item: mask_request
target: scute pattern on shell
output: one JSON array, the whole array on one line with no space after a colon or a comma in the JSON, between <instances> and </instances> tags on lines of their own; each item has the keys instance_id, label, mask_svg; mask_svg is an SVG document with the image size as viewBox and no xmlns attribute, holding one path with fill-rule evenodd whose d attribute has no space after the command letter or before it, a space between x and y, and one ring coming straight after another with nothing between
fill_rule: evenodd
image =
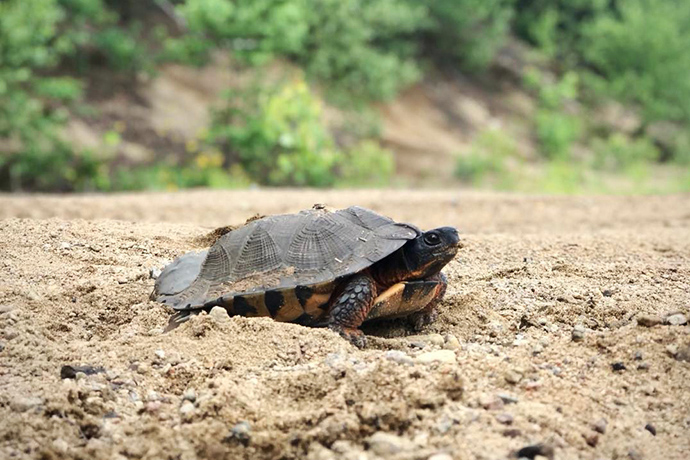
<instances>
[{"instance_id":1,"label":"scute pattern on shell","mask_svg":"<svg viewBox=\"0 0 690 460\"><path fill-rule=\"evenodd\" d=\"M412 225L399 223L366 209L354 206L343 210L331 212L320 209L313 209L295 214L271 216L253 221L221 237L210 249L197 278L188 288L175 295L162 296L158 299L178 310L200 308L217 300L219 296L226 297L273 289L289 289L301 285L313 285L358 272L387 256L418 235L421 231Z\"/></svg>"}]
</instances>

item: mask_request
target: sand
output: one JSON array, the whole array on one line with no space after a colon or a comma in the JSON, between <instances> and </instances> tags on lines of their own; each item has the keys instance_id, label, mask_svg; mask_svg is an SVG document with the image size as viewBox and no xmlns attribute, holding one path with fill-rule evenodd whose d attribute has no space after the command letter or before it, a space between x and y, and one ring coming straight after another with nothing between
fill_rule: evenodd
<instances>
[{"instance_id":1,"label":"sand","mask_svg":"<svg viewBox=\"0 0 690 460\"><path fill-rule=\"evenodd\" d=\"M448 191L338 191L256 190L74 196L0 195L0 458L158 459L232 458L263 459L502 459L539 452L557 459L687 459L690 445L690 196L642 197L544 197ZM150 273L184 251L202 248L207 235L219 226L240 224L253 215L297 211L318 202L337 207L358 204L425 228L450 224L458 227L465 246L446 270L450 283L438 321L416 336L403 320L366 326L370 347L360 351L329 331L258 319L201 315L169 333L162 333L171 311L148 299L154 282ZM86 367L80 373L60 376L65 365Z\"/></svg>"}]
</instances>

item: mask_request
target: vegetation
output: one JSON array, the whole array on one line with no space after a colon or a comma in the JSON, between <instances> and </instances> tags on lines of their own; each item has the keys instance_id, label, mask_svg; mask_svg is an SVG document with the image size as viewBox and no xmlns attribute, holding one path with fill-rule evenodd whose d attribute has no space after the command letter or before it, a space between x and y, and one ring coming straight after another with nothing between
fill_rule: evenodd
<instances>
[{"instance_id":1,"label":"vegetation","mask_svg":"<svg viewBox=\"0 0 690 460\"><path fill-rule=\"evenodd\" d=\"M244 186L250 184L310 186L375 186L388 184L394 175L393 156L378 143L374 120L364 115L336 133L323 111L324 102L362 115L373 102L391 99L429 71L462 72L481 80L492 73L494 58L510 39L529 43L540 64L525 72L523 86L533 94L537 107L530 124L540 152L536 160L521 159L513 142L503 132L490 129L478 135L471 149L459 156L456 174L461 182L505 188L516 188L521 171L536 165L547 179L531 180L545 189L575 190L595 174L619 174L640 177L660 162L690 164L690 3L673 0L553 0L315 0L126 0L7 0L0 2L0 189L49 191ZM142 81L156 77L156 69L164 62L203 66L217 52L229 54L235 66L262 66L280 60L302 70L298 75L278 82L263 77L229 90L212 109L211 124L179 151L160 154L147 163L135 165L117 154L124 133L107 129L99 147L76 148L64 133L69 120L100 120L87 103L100 85L120 82L134 91ZM613 98L641 115L641 126L632 133L595 125L591 115L599 103Z\"/></svg>"}]
</instances>

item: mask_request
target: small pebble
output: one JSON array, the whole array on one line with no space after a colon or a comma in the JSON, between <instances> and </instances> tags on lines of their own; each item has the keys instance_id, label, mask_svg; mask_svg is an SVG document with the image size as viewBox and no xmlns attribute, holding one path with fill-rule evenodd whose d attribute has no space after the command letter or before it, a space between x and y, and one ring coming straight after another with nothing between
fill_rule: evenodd
<instances>
[{"instance_id":1,"label":"small pebble","mask_svg":"<svg viewBox=\"0 0 690 460\"><path fill-rule=\"evenodd\" d=\"M43 402L42 398L36 397L22 397L18 398L14 398L10 401L9 405L12 410L16 412L25 412L33 408L40 406Z\"/></svg>"},{"instance_id":2,"label":"small pebble","mask_svg":"<svg viewBox=\"0 0 690 460\"><path fill-rule=\"evenodd\" d=\"M162 270L156 267L154 267L149 270L149 276L150 278L155 280L156 279L162 274Z\"/></svg>"},{"instance_id":3,"label":"small pebble","mask_svg":"<svg viewBox=\"0 0 690 460\"><path fill-rule=\"evenodd\" d=\"M450 350L437 350L435 351L427 352L416 356L415 361L424 364L428 364L436 362L447 363L456 363L456 356L454 351Z\"/></svg>"},{"instance_id":4,"label":"small pebble","mask_svg":"<svg viewBox=\"0 0 690 460\"><path fill-rule=\"evenodd\" d=\"M663 322L661 317L654 315L641 315L637 317L637 325L645 327L652 327L662 323Z\"/></svg>"},{"instance_id":5,"label":"small pebble","mask_svg":"<svg viewBox=\"0 0 690 460\"><path fill-rule=\"evenodd\" d=\"M451 334L447 334L445 338L444 348L452 350L457 350L461 348L461 345L457 337Z\"/></svg>"},{"instance_id":6,"label":"small pebble","mask_svg":"<svg viewBox=\"0 0 690 460\"><path fill-rule=\"evenodd\" d=\"M161 399L159 394L155 391L154 390L150 390L147 394L146 398L148 402L149 401L158 401Z\"/></svg>"},{"instance_id":7,"label":"small pebble","mask_svg":"<svg viewBox=\"0 0 690 460\"><path fill-rule=\"evenodd\" d=\"M429 457L428 456L428 460L453 460L452 456L446 453L436 453L438 454L434 454Z\"/></svg>"},{"instance_id":8,"label":"small pebble","mask_svg":"<svg viewBox=\"0 0 690 460\"><path fill-rule=\"evenodd\" d=\"M410 450L412 446L409 440L393 434L379 431L368 438L366 441L371 451L372 451L377 455L384 457L392 456L401 452Z\"/></svg>"},{"instance_id":9,"label":"small pebble","mask_svg":"<svg viewBox=\"0 0 690 460\"><path fill-rule=\"evenodd\" d=\"M421 343L435 345L441 347L444 343L444 339L442 335L438 334L429 334L425 335L418 335L407 337L410 342L416 344Z\"/></svg>"},{"instance_id":10,"label":"small pebble","mask_svg":"<svg viewBox=\"0 0 690 460\"><path fill-rule=\"evenodd\" d=\"M215 320L219 322L223 322L229 320L230 318L226 309L222 307L216 306L212 308L210 312L210 316Z\"/></svg>"},{"instance_id":11,"label":"small pebble","mask_svg":"<svg viewBox=\"0 0 690 460\"><path fill-rule=\"evenodd\" d=\"M505 380L510 384L514 385L520 382L522 378L522 375L518 372L514 370L508 370L504 375Z\"/></svg>"},{"instance_id":12,"label":"small pebble","mask_svg":"<svg viewBox=\"0 0 690 460\"><path fill-rule=\"evenodd\" d=\"M126 278L122 277L121 277L117 279L118 284L123 285L128 283L128 280Z\"/></svg>"},{"instance_id":13,"label":"small pebble","mask_svg":"<svg viewBox=\"0 0 690 460\"><path fill-rule=\"evenodd\" d=\"M583 436L586 442L589 446L594 447L598 444L599 438L599 434L591 432L592 433L583 434Z\"/></svg>"},{"instance_id":14,"label":"small pebble","mask_svg":"<svg viewBox=\"0 0 690 460\"><path fill-rule=\"evenodd\" d=\"M654 425L650 424L647 424L644 428L654 436L656 436L657 432L657 431Z\"/></svg>"},{"instance_id":15,"label":"small pebble","mask_svg":"<svg viewBox=\"0 0 690 460\"><path fill-rule=\"evenodd\" d=\"M68 451L69 447L68 443L64 440L60 438L56 439L52 442L52 447L58 452L64 454Z\"/></svg>"},{"instance_id":16,"label":"small pebble","mask_svg":"<svg viewBox=\"0 0 690 460\"><path fill-rule=\"evenodd\" d=\"M669 316L665 318L665 323L669 325L676 326L684 325L687 323L687 319L685 315L678 313L679 314L674 314Z\"/></svg>"},{"instance_id":17,"label":"small pebble","mask_svg":"<svg viewBox=\"0 0 690 460\"><path fill-rule=\"evenodd\" d=\"M630 449L628 452L628 457L632 460L643 460L643 456L638 451L634 449Z\"/></svg>"},{"instance_id":18,"label":"small pebble","mask_svg":"<svg viewBox=\"0 0 690 460\"><path fill-rule=\"evenodd\" d=\"M633 359L639 361L643 359L643 353L639 350L634 353Z\"/></svg>"},{"instance_id":19,"label":"small pebble","mask_svg":"<svg viewBox=\"0 0 690 460\"><path fill-rule=\"evenodd\" d=\"M626 367L624 363L620 362L615 362L611 364L611 367L613 371L621 371L626 370Z\"/></svg>"},{"instance_id":20,"label":"small pebble","mask_svg":"<svg viewBox=\"0 0 690 460\"><path fill-rule=\"evenodd\" d=\"M514 428L510 428L512 429L507 429L502 432L503 436L511 438L515 438L521 436L522 433L521 430Z\"/></svg>"},{"instance_id":21,"label":"small pebble","mask_svg":"<svg viewBox=\"0 0 690 460\"><path fill-rule=\"evenodd\" d=\"M357 449L357 447L353 445L353 443L347 440L336 440L331 446L331 450L336 453L341 454L345 454L349 452L353 451Z\"/></svg>"},{"instance_id":22,"label":"small pebble","mask_svg":"<svg viewBox=\"0 0 690 460\"><path fill-rule=\"evenodd\" d=\"M65 365L61 367L60 375L62 379L76 379L78 374L88 375L92 375L104 372L106 370L102 367L85 365L87 366L79 366Z\"/></svg>"},{"instance_id":23,"label":"small pebble","mask_svg":"<svg viewBox=\"0 0 690 460\"><path fill-rule=\"evenodd\" d=\"M507 413L496 414L495 419L500 423L506 425L510 425L514 422L514 418L511 414Z\"/></svg>"},{"instance_id":24,"label":"small pebble","mask_svg":"<svg viewBox=\"0 0 690 460\"><path fill-rule=\"evenodd\" d=\"M1 305L0 306L0 314L3 314L8 313L14 310L16 308L12 305L5 304Z\"/></svg>"},{"instance_id":25,"label":"small pebble","mask_svg":"<svg viewBox=\"0 0 690 460\"><path fill-rule=\"evenodd\" d=\"M413 364L412 358L402 351L398 350L389 350L384 354L385 358L391 361L395 362L399 364Z\"/></svg>"},{"instance_id":26,"label":"small pebble","mask_svg":"<svg viewBox=\"0 0 690 460\"><path fill-rule=\"evenodd\" d=\"M197 396L195 391L194 388L189 388L184 392L183 397L183 399L189 401L193 402L196 401Z\"/></svg>"},{"instance_id":27,"label":"small pebble","mask_svg":"<svg viewBox=\"0 0 690 460\"><path fill-rule=\"evenodd\" d=\"M533 459L538 456L542 456L550 459L554 459L554 450L551 446L544 444L536 444L524 447L516 453L516 457L520 458L524 458Z\"/></svg>"},{"instance_id":28,"label":"small pebble","mask_svg":"<svg viewBox=\"0 0 690 460\"><path fill-rule=\"evenodd\" d=\"M690 362L690 343L686 343L683 347L679 348L676 349L676 354L674 355L675 359L676 359L680 361Z\"/></svg>"},{"instance_id":29,"label":"small pebble","mask_svg":"<svg viewBox=\"0 0 690 460\"><path fill-rule=\"evenodd\" d=\"M158 401L150 401L146 403L145 408L144 410L149 413L155 413L159 411L161 407L161 403Z\"/></svg>"},{"instance_id":30,"label":"small pebble","mask_svg":"<svg viewBox=\"0 0 690 460\"><path fill-rule=\"evenodd\" d=\"M161 360L165 358L165 351L161 349L159 349L155 351L155 354L157 358L161 359Z\"/></svg>"},{"instance_id":31,"label":"small pebble","mask_svg":"<svg viewBox=\"0 0 690 460\"><path fill-rule=\"evenodd\" d=\"M248 422L244 421L241 421L234 426L230 431L230 433L224 440L224 442L230 442L234 441L246 446L248 445L251 439L251 428Z\"/></svg>"},{"instance_id":32,"label":"small pebble","mask_svg":"<svg viewBox=\"0 0 690 460\"><path fill-rule=\"evenodd\" d=\"M605 418L601 418L595 422L592 426L593 430L597 432L603 434L605 434L607 427L607 421Z\"/></svg>"},{"instance_id":33,"label":"small pebble","mask_svg":"<svg viewBox=\"0 0 690 460\"><path fill-rule=\"evenodd\" d=\"M667 353L672 357L676 357L676 354L677 356L679 352L679 348L677 345L673 344L669 345L666 348Z\"/></svg>"},{"instance_id":34,"label":"small pebble","mask_svg":"<svg viewBox=\"0 0 690 460\"><path fill-rule=\"evenodd\" d=\"M506 404L515 404L519 402L518 398L508 394L504 393L499 393L497 396Z\"/></svg>"},{"instance_id":35,"label":"small pebble","mask_svg":"<svg viewBox=\"0 0 690 460\"><path fill-rule=\"evenodd\" d=\"M184 417L188 417L194 412L195 408L193 403L189 401L184 401L180 407L179 412L180 410L180 414Z\"/></svg>"},{"instance_id":36,"label":"small pebble","mask_svg":"<svg viewBox=\"0 0 690 460\"><path fill-rule=\"evenodd\" d=\"M492 395L487 394L483 394L479 396L478 402L480 406L486 410L499 410L503 408L504 404L503 400L499 397Z\"/></svg>"},{"instance_id":37,"label":"small pebble","mask_svg":"<svg viewBox=\"0 0 690 460\"><path fill-rule=\"evenodd\" d=\"M586 330L584 326L577 324L573 329L571 335L571 337L573 341L581 341L584 339Z\"/></svg>"}]
</instances>

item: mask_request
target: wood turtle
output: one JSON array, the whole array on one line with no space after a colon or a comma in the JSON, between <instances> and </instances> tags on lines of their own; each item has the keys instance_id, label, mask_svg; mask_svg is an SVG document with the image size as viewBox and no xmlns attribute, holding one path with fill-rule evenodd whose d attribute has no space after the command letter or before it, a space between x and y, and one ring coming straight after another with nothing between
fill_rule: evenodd
<instances>
[{"instance_id":1,"label":"wood turtle","mask_svg":"<svg viewBox=\"0 0 690 460\"><path fill-rule=\"evenodd\" d=\"M270 216L254 220L220 237L206 252L184 254L164 268L156 282L152 297L179 311L171 318L168 329L172 329L193 314L219 306L225 308L230 315L255 316L269 316L278 321L293 322L310 326L327 326L360 347L365 346L365 338L359 327L365 320L410 316L415 329L419 329L437 318L436 306L445 294L447 281L440 270L453 259L459 249L459 237L456 228L443 227L423 232L415 226L394 221L367 209L355 206L336 211L330 211L316 207L294 214Z\"/></svg>"}]
</instances>

